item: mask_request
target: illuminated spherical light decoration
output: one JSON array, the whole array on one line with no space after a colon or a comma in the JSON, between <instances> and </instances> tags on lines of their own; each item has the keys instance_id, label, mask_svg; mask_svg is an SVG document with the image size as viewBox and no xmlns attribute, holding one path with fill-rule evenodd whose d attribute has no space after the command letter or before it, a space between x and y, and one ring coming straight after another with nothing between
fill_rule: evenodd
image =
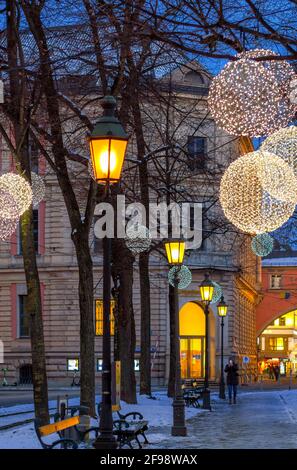
<instances>
[{"instance_id":1,"label":"illuminated spherical light decoration","mask_svg":"<svg viewBox=\"0 0 297 470\"><path fill-rule=\"evenodd\" d=\"M212 282L214 286L214 290L212 299L211 304L213 304L217 302L221 299L223 292L222 287L217 282L213 281Z\"/></svg>"},{"instance_id":2,"label":"illuminated spherical light decoration","mask_svg":"<svg viewBox=\"0 0 297 470\"><path fill-rule=\"evenodd\" d=\"M268 192L270 196L283 201L297 203L297 181L293 169L282 159L276 155L262 150L262 149L247 155L256 157L257 164L257 174L264 190Z\"/></svg>"},{"instance_id":3,"label":"illuminated spherical light decoration","mask_svg":"<svg viewBox=\"0 0 297 470\"><path fill-rule=\"evenodd\" d=\"M255 50L241 53L236 56L237 60L229 62L223 69L211 82L208 99L209 110L217 125L232 135L255 137L269 135L280 128L285 127L294 116L297 106L290 99L290 82L295 75L294 69L287 61L267 60L260 61L254 59L260 57L279 55L269 50L255 49Z\"/></svg>"},{"instance_id":4,"label":"illuminated spherical light decoration","mask_svg":"<svg viewBox=\"0 0 297 470\"><path fill-rule=\"evenodd\" d=\"M252 251L258 256L260 257L269 255L273 250L274 242L273 238L267 233L262 233L264 234L259 234L254 237L253 238L251 244Z\"/></svg>"},{"instance_id":5,"label":"illuminated spherical light decoration","mask_svg":"<svg viewBox=\"0 0 297 470\"><path fill-rule=\"evenodd\" d=\"M6 187L2 182L0 178L0 218L3 219L16 220L19 216L18 207L15 200L13 196L10 192L8 192Z\"/></svg>"},{"instance_id":6,"label":"illuminated spherical light decoration","mask_svg":"<svg viewBox=\"0 0 297 470\"><path fill-rule=\"evenodd\" d=\"M22 215L29 207L32 202L32 190L30 184L23 177L13 173L6 173L0 177L0 181L6 189L14 198L18 208L18 216Z\"/></svg>"},{"instance_id":7,"label":"illuminated spherical light decoration","mask_svg":"<svg viewBox=\"0 0 297 470\"><path fill-rule=\"evenodd\" d=\"M295 178L292 170L285 162L275 155L257 151L247 154L232 162L222 177L220 188L220 202L226 217L235 226L244 232L256 234L273 231L285 223L293 213L295 208L295 201L284 200L271 196L270 191L275 192L279 185L276 177L279 166L279 161L283 162L283 168L287 168L288 174L288 178ZM264 170L270 165L270 173L275 172L275 176L271 182L265 177ZM288 196L288 192L284 191L281 196ZM284 173L280 173L283 179Z\"/></svg>"},{"instance_id":8,"label":"illuminated spherical light decoration","mask_svg":"<svg viewBox=\"0 0 297 470\"><path fill-rule=\"evenodd\" d=\"M181 265L183 266L174 266L169 270L168 275L168 280L170 284L174 287L175 277L176 272L177 272L178 282L178 288L180 289L184 289L188 287L191 284L192 280L192 274L190 270L187 266Z\"/></svg>"},{"instance_id":9,"label":"illuminated spherical light decoration","mask_svg":"<svg viewBox=\"0 0 297 470\"><path fill-rule=\"evenodd\" d=\"M297 126L291 126L289 127L280 129L276 132L267 138L261 146L261 150L275 154L287 162L294 172L295 176L297 176Z\"/></svg>"},{"instance_id":10,"label":"illuminated spherical light decoration","mask_svg":"<svg viewBox=\"0 0 297 470\"><path fill-rule=\"evenodd\" d=\"M4 241L9 239L16 229L18 224L18 219L8 219L0 217L0 240Z\"/></svg>"},{"instance_id":11,"label":"illuminated spherical light decoration","mask_svg":"<svg viewBox=\"0 0 297 470\"><path fill-rule=\"evenodd\" d=\"M150 232L145 226L136 224L129 227L126 231L126 237L125 242L127 247L134 255L138 255L139 253L144 252L148 250L151 244Z\"/></svg>"},{"instance_id":12,"label":"illuminated spherical light decoration","mask_svg":"<svg viewBox=\"0 0 297 470\"><path fill-rule=\"evenodd\" d=\"M31 184L32 192L32 202L34 207L37 206L44 199L45 195L45 186L43 178L42 178L34 172L31 172L31 180L32 186Z\"/></svg>"}]
</instances>

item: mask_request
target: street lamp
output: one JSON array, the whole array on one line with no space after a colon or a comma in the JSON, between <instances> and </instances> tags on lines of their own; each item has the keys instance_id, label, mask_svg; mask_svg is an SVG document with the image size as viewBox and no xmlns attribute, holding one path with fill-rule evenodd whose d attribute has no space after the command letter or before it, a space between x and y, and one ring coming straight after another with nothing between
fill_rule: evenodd
<instances>
[{"instance_id":1,"label":"street lamp","mask_svg":"<svg viewBox=\"0 0 297 470\"><path fill-rule=\"evenodd\" d=\"M209 305L212 300L214 290L214 286L212 282L209 278L209 274L205 274L205 278L200 285L200 292L201 298L204 304L205 324L205 364L204 385L204 389L202 393L203 399L203 408L211 410L210 401L209 378Z\"/></svg>"},{"instance_id":2,"label":"street lamp","mask_svg":"<svg viewBox=\"0 0 297 470\"><path fill-rule=\"evenodd\" d=\"M179 324L179 310L178 289L179 279L178 275L183 261L185 250L185 242L182 240L171 239L164 242L168 263L175 268L174 273L174 298L175 340L175 386L173 405L173 425L170 433L174 436L187 436L187 429L185 423L185 403L183 397L181 382L180 351Z\"/></svg>"},{"instance_id":3,"label":"street lamp","mask_svg":"<svg viewBox=\"0 0 297 470\"><path fill-rule=\"evenodd\" d=\"M221 370L220 381L219 396L222 400L226 398L225 393L225 389L224 370L223 356L224 352L224 333L223 335L224 327L224 317L227 315L228 307L224 300L224 296L222 296L218 305L217 306L218 315L221 319Z\"/></svg>"},{"instance_id":4,"label":"street lamp","mask_svg":"<svg viewBox=\"0 0 297 470\"><path fill-rule=\"evenodd\" d=\"M128 141L128 137L118 119L115 115L116 101L113 96L107 95L101 101L101 105L103 109L102 117L99 118L89 138L90 151L95 180L100 184L105 184L105 191L106 202L109 202L110 194L110 185L119 182ZM100 416L100 433L93 446L98 449L112 449L117 448L117 443L113 433L112 402L111 397L111 371L110 318L111 288L111 240L108 236L103 239L103 353L102 376L102 404Z\"/></svg>"}]
</instances>

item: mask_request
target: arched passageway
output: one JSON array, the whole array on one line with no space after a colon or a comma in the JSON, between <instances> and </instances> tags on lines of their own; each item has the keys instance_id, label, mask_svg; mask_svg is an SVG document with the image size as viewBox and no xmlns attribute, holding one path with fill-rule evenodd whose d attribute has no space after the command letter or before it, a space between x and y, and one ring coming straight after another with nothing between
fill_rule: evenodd
<instances>
[{"instance_id":1,"label":"arched passageway","mask_svg":"<svg viewBox=\"0 0 297 470\"><path fill-rule=\"evenodd\" d=\"M197 302L186 302L181 308L179 313L180 333L180 344L181 370L182 378L196 378L196 379L204 377L205 357L205 316L202 308ZM210 359L210 375L214 377L214 371L215 349L214 343L215 337L215 322L212 312L210 312L210 339L209 343Z\"/></svg>"}]
</instances>

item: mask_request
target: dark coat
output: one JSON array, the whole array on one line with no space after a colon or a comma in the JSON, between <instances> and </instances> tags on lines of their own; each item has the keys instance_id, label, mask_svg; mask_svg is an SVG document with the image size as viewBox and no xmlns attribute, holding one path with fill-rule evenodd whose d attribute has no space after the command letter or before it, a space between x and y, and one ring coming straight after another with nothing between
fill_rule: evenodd
<instances>
[{"instance_id":1,"label":"dark coat","mask_svg":"<svg viewBox=\"0 0 297 470\"><path fill-rule=\"evenodd\" d=\"M227 373L227 385L238 385L239 381L238 366L237 364L233 364L231 367L228 363L225 368L225 372Z\"/></svg>"}]
</instances>

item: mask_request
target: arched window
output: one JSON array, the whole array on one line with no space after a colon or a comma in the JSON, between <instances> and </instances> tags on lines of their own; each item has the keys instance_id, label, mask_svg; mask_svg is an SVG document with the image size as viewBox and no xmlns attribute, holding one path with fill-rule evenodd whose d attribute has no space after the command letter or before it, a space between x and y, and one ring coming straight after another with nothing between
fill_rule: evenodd
<instances>
[{"instance_id":1,"label":"arched window","mask_svg":"<svg viewBox=\"0 0 297 470\"><path fill-rule=\"evenodd\" d=\"M201 73L194 71L188 71L184 76L184 81L189 84L196 86L200 85L204 85L204 79Z\"/></svg>"}]
</instances>

